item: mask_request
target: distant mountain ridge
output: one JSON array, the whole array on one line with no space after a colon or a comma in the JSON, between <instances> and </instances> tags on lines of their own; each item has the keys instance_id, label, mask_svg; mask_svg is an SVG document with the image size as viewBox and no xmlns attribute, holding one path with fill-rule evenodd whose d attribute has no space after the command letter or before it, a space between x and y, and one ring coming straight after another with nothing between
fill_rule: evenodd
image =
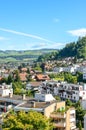
<instances>
[{"instance_id":1,"label":"distant mountain ridge","mask_svg":"<svg viewBox=\"0 0 86 130\"><path fill-rule=\"evenodd\" d=\"M41 49L37 50L18 50L20 51L14 50L5 50L7 51L0 50L0 62L10 62L23 61L36 60L40 55L44 55L44 54L53 52L54 51L58 51L55 49Z\"/></svg>"}]
</instances>

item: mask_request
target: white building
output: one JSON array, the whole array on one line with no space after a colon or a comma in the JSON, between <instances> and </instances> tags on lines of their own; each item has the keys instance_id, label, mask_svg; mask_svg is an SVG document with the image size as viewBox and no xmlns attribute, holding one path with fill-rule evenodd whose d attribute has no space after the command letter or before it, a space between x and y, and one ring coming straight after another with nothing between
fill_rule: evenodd
<instances>
[{"instance_id":1,"label":"white building","mask_svg":"<svg viewBox=\"0 0 86 130\"><path fill-rule=\"evenodd\" d=\"M0 86L0 96L4 97L2 96L8 96L14 93L13 92L12 83L11 85L3 84L1 85Z\"/></svg>"},{"instance_id":2,"label":"white building","mask_svg":"<svg viewBox=\"0 0 86 130\"><path fill-rule=\"evenodd\" d=\"M56 67L52 69L54 70L52 71L59 73L59 72L63 72L63 67Z\"/></svg>"},{"instance_id":3,"label":"white building","mask_svg":"<svg viewBox=\"0 0 86 130\"><path fill-rule=\"evenodd\" d=\"M39 101L50 102L50 101L54 101L56 99L51 95L53 94L47 94L35 93L35 99Z\"/></svg>"},{"instance_id":4,"label":"white building","mask_svg":"<svg viewBox=\"0 0 86 130\"><path fill-rule=\"evenodd\" d=\"M62 83L54 81L50 81L48 82L43 82L40 87L39 90L39 92L44 93L46 93L60 96L60 97L62 100L69 99L76 102L76 101L81 100L86 100L86 85L85 84L83 85L75 84L71 84L64 82L60 82Z\"/></svg>"},{"instance_id":5,"label":"white building","mask_svg":"<svg viewBox=\"0 0 86 130\"><path fill-rule=\"evenodd\" d=\"M61 84L59 88L59 96L63 99L69 99L73 101L86 100L86 87L81 85L76 84L78 85L74 84L62 83Z\"/></svg>"},{"instance_id":6,"label":"white building","mask_svg":"<svg viewBox=\"0 0 86 130\"><path fill-rule=\"evenodd\" d=\"M65 72L75 73L73 72L75 71L73 66L67 66L69 67L64 67L63 70Z\"/></svg>"},{"instance_id":7,"label":"white building","mask_svg":"<svg viewBox=\"0 0 86 130\"><path fill-rule=\"evenodd\" d=\"M42 83L39 87L39 92L44 93L53 94L54 95L58 95L58 88L60 84L58 81L44 81L46 82L42 82Z\"/></svg>"}]
</instances>

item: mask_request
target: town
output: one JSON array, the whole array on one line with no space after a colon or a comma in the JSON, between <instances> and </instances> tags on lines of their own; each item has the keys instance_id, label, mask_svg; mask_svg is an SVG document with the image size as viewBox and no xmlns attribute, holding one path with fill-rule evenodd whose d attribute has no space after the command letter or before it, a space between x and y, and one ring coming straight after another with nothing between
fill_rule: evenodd
<instances>
[{"instance_id":1,"label":"town","mask_svg":"<svg viewBox=\"0 0 86 130\"><path fill-rule=\"evenodd\" d=\"M85 130L86 126L86 115L85 117L86 109L86 61L84 60L80 60L75 64L73 64L73 58L69 57L61 61L62 60L54 61L48 61L44 63L36 62L28 63L23 63L17 64L14 68L14 65L10 63L6 64L5 63L0 65L0 108L1 116L0 114L1 120L1 126L8 127L4 125L4 120L11 111L18 112L25 111L23 112L27 113L32 110L42 114L43 115L52 120L53 126L55 130L78 130L79 126L81 125ZM55 66L60 62L60 66ZM62 64L66 65L66 68L64 65L64 68Z\"/></svg>"},{"instance_id":2,"label":"town","mask_svg":"<svg viewBox=\"0 0 86 130\"><path fill-rule=\"evenodd\" d=\"M0 0L0 130L86 130L86 1L78 0Z\"/></svg>"}]
</instances>

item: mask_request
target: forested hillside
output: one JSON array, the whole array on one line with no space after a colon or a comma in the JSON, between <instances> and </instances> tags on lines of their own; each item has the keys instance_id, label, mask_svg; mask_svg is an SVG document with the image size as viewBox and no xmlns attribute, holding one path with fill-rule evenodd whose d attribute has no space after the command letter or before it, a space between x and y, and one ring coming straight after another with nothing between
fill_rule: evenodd
<instances>
[{"instance_id":1,"label":"forested hillside","mask_svg":"<svg viewBox=\"0 0 86 130\"><path fill-rule=\"evenodd\" d=\"M74 57L86 59L86 37L81 37L83 38L80 38L76 41L78 42L74 42L66 44L66 46L62 49L57 51L57 52L49 54L45 55L47 54L39 56L38 61L39 61L53 60L54 59L55 60L61 58L70 57Z\"/></svg>"}]
</instances>

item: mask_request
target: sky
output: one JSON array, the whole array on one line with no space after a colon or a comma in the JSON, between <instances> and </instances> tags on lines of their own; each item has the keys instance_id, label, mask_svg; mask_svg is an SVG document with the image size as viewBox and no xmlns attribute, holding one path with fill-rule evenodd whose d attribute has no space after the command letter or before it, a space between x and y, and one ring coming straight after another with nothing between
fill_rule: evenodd
<instances>
[{"instance_id":1,"label":"sky","mask_svg":"<svg viewBox=\"0 0 86 130\"><path fill-rule=\"evenodd\" d=\"M68 43L73 42L78 40L78 38L86 35L86 0L0 0L0 50L30 50L46 48L55 49L60 49L64 47Z\"/></svg>"}]
</instances>

